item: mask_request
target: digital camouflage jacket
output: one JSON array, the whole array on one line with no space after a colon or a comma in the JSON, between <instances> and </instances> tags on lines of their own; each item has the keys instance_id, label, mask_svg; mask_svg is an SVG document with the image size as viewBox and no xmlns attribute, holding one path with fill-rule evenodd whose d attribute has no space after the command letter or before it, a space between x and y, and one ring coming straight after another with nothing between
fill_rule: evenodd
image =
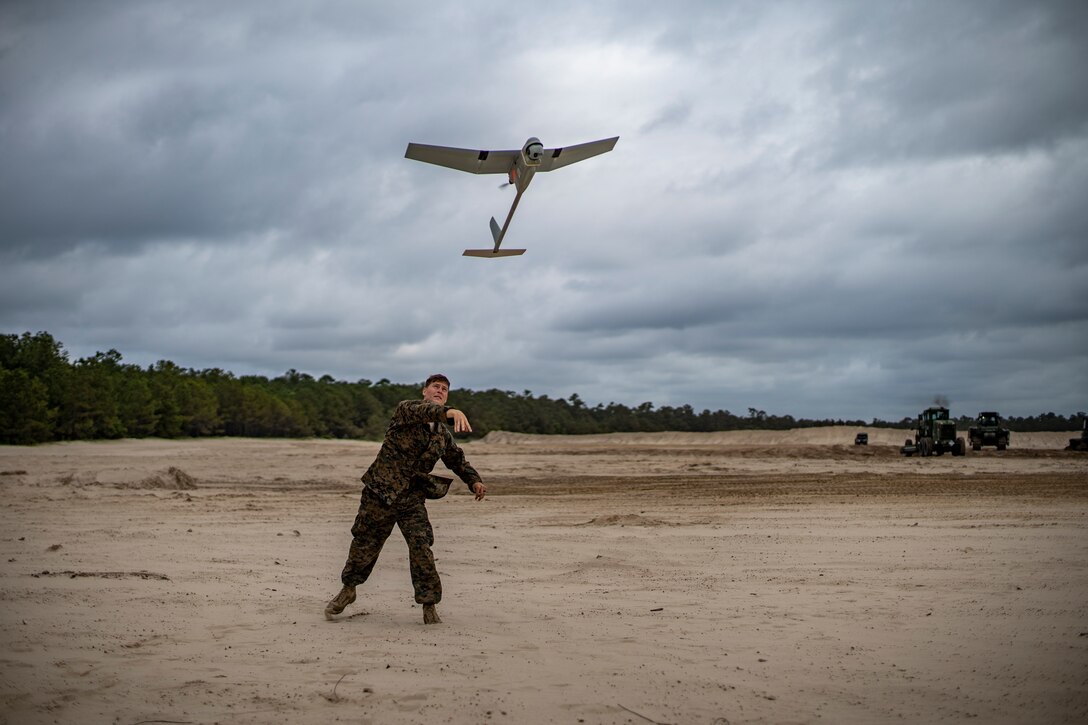
<instances>
[{"instance_id":1,"label":"digital camouflage jacket","mask_svg":"<svg viewBox=\"0 0 1088 725\"><path fill-rule=\"evenodd\" d=\"M365 486L386 503L391 505L412 486L413 478L418 474L430 474L439 459L471 489L474 483L482 481L480 475L467 461L462 450L455 442L452 433L445 423L448 408L425 400L401 401L394 410L381 447L375 459L361 479Z\"/></svg>"}]
</instances>

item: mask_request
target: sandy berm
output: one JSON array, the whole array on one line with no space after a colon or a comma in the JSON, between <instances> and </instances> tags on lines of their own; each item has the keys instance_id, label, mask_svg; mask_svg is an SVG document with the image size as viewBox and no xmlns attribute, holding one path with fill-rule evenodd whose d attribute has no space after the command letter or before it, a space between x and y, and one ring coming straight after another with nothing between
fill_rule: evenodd
<instances>
[{"instance_id":1,"label":"sandy berm","mask_svg":"<svg viewBox=\"0 0 1088 725\"><path fill-rule=\"evenodd\" d=\"M336 590L359 494L358 477L374 457L378 443L317 440L144 440L0 448L0 611L0 721L8 723L581 723L1088 723L1088 454L1061 451L1071 433L1015 434L1012 449L924 459L897 454L907 432L868 428L870 446L853 446L854 427L799 431L546 437L496 433L463 446L489 486L488 499L476 505L464 487L429 505L446 596L439 608L445 624L425 627L413 599L403 540L394 532L371 579L339 622L324 621L321 608Z\"/></svg>"}]
</instances>

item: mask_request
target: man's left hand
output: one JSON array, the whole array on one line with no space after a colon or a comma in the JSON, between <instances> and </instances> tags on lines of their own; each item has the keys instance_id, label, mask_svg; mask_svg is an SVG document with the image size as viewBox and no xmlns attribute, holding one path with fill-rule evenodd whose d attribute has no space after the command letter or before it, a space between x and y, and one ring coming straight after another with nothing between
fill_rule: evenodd
<instances>
[{"instance_id":1,"label":"man's left hand","mask_svg":"<svg viewBox=\"0 0 1088 725\"><path fill-rule=\"evenodd\" d=\"M452 421L452 425L455 433L467 433L473 431L467 418L463 412L457 409L449 408L446 414L448 419Z\"/></svg>"},{"instance_id":2,"label":"man's left hand","mask_svg":"<svg viewBox=\"0 0 1088 725\"><path fill-rule=\"evenodd\" d=\"M473 491L475 495L475 500L479 501L484 499L486 494L486 486L482 482L478 482L473 485Z\"/></svg>"}]
</instances>

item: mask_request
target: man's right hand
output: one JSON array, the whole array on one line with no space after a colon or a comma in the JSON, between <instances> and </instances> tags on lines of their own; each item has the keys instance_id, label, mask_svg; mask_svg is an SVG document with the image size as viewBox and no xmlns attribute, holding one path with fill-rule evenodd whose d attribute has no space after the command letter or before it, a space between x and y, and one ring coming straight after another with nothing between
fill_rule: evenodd
<instances>
[{"instance_id":1,"label":"man's right hand","mask_svg":"<svg viewBox=\"0 0 1088 725\"><path fill-rule=\"evenodd\" d=\"M452 422L454 432L459 433L464 433L471 432L472 429L466 416L459 410L450 408L447 412L447 416Z\"/></svg>"}]
</instances>

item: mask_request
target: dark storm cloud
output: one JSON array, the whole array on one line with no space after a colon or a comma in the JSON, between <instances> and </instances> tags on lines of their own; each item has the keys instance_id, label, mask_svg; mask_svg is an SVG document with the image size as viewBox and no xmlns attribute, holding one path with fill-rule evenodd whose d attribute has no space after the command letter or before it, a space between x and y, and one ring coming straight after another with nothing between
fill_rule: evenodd
<instances>
[{"instance_id":1,"label":"dark storm cloud","mask_svg":"<svg viewBox=\"0 0 1088 725\"><path fill-rule=\"evenodd\" d=\"M1088 93L1073 69L1088 66L1088 46L1083 40L1088 29L1088 9L1080 1L1027 3L1009 0L1003 2L915 3L908 7L885 4L857 3L838 7L819 42L830 53L830 59L811 82L829 93L840 129L832 157L832 163L889 163L907 157L915 159L936 156L1021 152L1040 147L1048 148L1070 137L1082 138L1088 129Z\"/></svg>"},{"instance_id":2,"label":"dark storm cloud","mask_svg":"<svg viewBox=\"0 0 1088 725\"><path fill-rule=\"evenodd\" d=\"M1012 415L1085 407L1074 392L1088 389L1088 217L1082 199L1088 180L1088 91L1074 71L1087 63L1083 3L648 2L558 3L531 9L483 0L452 5L337 2L185 3L147 2L5 3L0 15L0 330L49 330L78 357L113 347L143 365L165 357L184 366L276 375L289 368L346 379L421 380L438 365L461 386L614 401L851 417L903 418L942 393L957 407L1004 407ZM480 148L516 148L530 134L556 146L620 134L615 152L541 177L522 201L510 232L526 256L492 263L460 258L460 249L488 244L487 218L502 218L513 198L497 177L477 177L403 160L407 141Z\"/></svg>"},{"instance_id":3,"label":"dark storm cloud","mask_svg":"<svg viewBox=\"0 0 1088 725\"><path fill-rule=\"evenodd\" d=\"M261 6L267 14L228 8L212 22L195 6L148 2L140 3L21 6L7 12L17 29L6 37L2 76L7 93L1 119L7 159L0 177L0 214L5 220L5 248L45 256L90 240L118 249L139 247L151 240L217 240L272 231L334 238L367 195L332 183L399 162L404 126L392 117L392 107L403 102L402 82L427 92L425 43L434 30L413 37L403 21L380 9L364 13L343 5L330 14ZM374 71L392 59L407 59L396 75ZM413 71L411 54L418 50L422 58Z\"/></svg>"}]
</instances>

